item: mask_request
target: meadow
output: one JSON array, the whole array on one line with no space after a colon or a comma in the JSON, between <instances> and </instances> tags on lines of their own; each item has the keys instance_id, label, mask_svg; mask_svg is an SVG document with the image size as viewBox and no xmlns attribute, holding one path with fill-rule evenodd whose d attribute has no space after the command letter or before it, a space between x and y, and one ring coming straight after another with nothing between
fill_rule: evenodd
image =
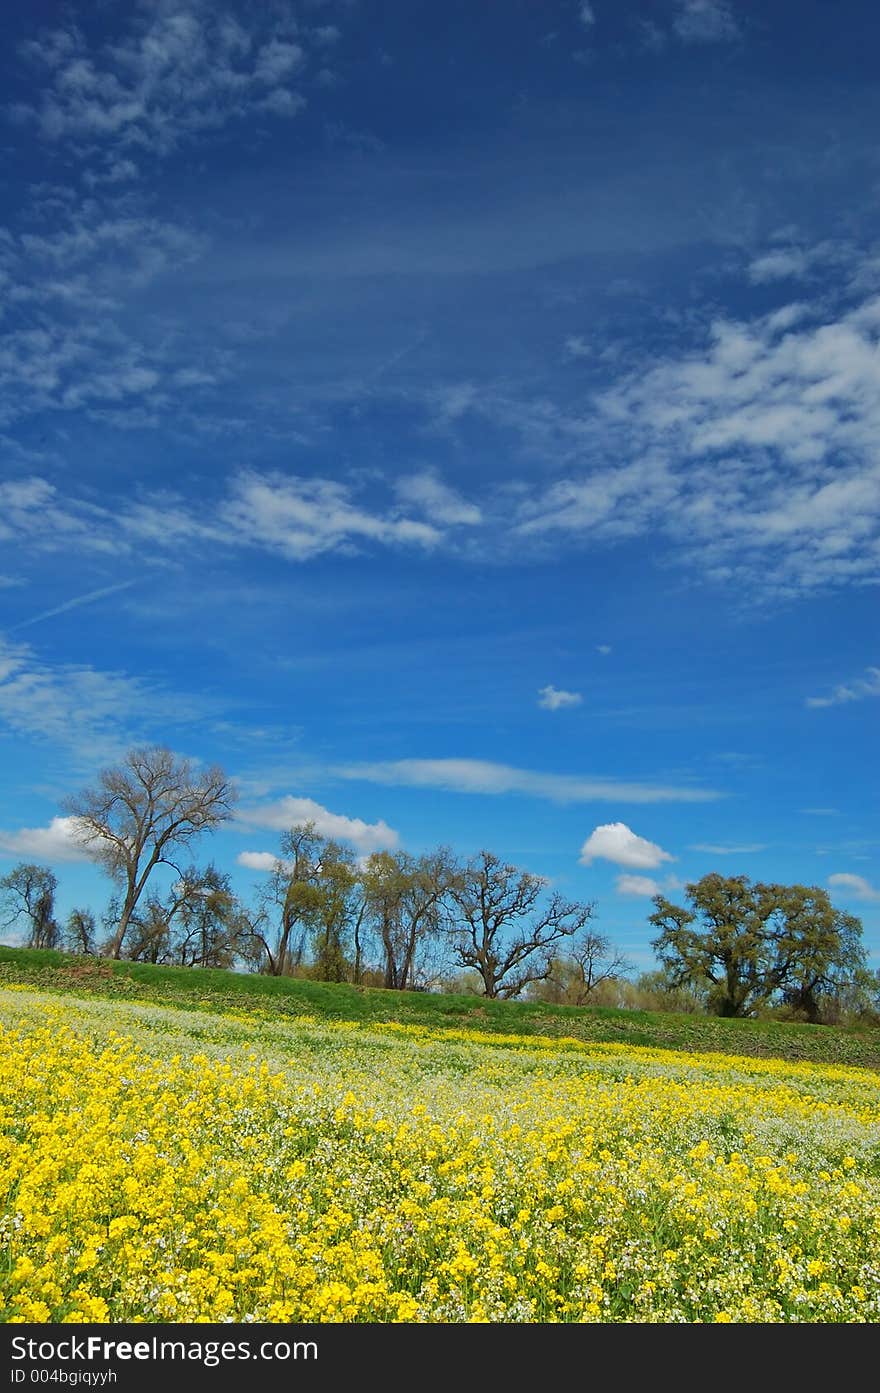
<instances>
[{"instance_id":1,"label":"meadow","mask_svg":"<svg viewBox=\"0 0 880 1393\"><path fill-rule=\"evenodd\" d=\"M877 1322L880 1312L880 1073L847 1064L585 1039L560 1030L537 1034L437 1020L352 1019L272 1008L268 994L241 1010L222 992L211 1010L106 991L9 980L0 987L0 1165L3 1319L15 1322Z\"/></svg>"}]
</instances>

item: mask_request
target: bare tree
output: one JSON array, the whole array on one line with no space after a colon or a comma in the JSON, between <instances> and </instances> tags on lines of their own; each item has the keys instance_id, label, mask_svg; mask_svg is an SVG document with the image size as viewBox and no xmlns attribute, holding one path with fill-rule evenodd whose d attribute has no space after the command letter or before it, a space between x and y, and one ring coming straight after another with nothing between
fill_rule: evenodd
<instances>
[{"instance_id":1,"label":"bare tree","mask_svg":"<svg viewBox=\"0 0 880 1393\"><path fill-rule=\"evenodd\" d=\"M58 880L48 868L30 863L18 863L8 875L0 879L0 894L8 911L8 917L2 927L12 927L24 919L27 926L27 946L31 948L55 948L60 941L61 932L54 916L54 899Z\"/></svg>"},{"instance_id":2,"label":"bare tree","mask_svg":"<svg viewBox=\"0 0 880 1393\"><path fill-rule=\"evenodd\" d=\"M601 984L622 978L630 969L628 962L606 936L588 929L572 939L565 952L553 957L547 979L535 985L534 997L545 1001L578 1006L586 1005Z\"/></svg>"},{"instance_id":3,"label":"bare tree","mask_svg":"<svg viewBox=\"0 0 880 1393\"><path fill-rule=\"evenodd\" d=\"M592 916L594 906L567 902L556 892L542 905L547 881L506 863L484 849L451 884L448 894L458 913L450 925L452 948L459 965L479 972L486 997L508 999L518 996L529 983L546 979L551 970L554 944L570 938L583 929Z\"/></svg>"},{"instance_id":4,"label":"bare tree","mask_svg":"<svg viewBox=\"0 0 880 1393\"><path fill-rule=\"evenodd\" d=\"M128 927L153 870L162 863L180 871L171 858L175 850L188 846L199 833L216 827L230 816L235 793L223 771L215 765L200 771L189 759L180 758L164 746L131 749L118 766L102 770L97 785L66 800L65 811L76 820L76 836L119 885L121 894L119 921L106 947L110 957L121 958Z\"/></svg>"}]
</instances>

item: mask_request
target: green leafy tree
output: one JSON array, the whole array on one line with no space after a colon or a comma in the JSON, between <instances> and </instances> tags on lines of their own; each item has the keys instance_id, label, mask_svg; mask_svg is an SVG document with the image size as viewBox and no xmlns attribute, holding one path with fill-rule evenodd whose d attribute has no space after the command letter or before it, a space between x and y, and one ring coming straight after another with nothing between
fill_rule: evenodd
<instances>
[{"instance_id":1,"label":"green leafy tree","mask_svg":"<svg viewBox=\"0 0 880 1393\"><path fill-rule=\"evenodd\" d=\"M861 922L834 909L825 890L814 887L753 883L745 876L724 877L714 872L684 887L689 907L677 906L661 895L654 898L655 911L648 920L661 931L652 943L670 985L706 992L708 1008L716 1014L728 1017L748 1017L775 1000L785 1000L801 1009L808 1019L819 1020L819 998L823 988L854 970L864 961L860 944Z\"/></svg>"}]
</instances>

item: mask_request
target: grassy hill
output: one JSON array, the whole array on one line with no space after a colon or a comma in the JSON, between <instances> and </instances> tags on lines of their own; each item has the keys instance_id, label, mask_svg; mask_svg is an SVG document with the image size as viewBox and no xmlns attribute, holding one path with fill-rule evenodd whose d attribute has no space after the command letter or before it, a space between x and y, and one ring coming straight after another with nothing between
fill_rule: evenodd
<instances>
[{"instance_id":1,"label":"grassy hill","mask_svg":"<svg viewBox=\"0 0 880 1393\"><path fill-rule=\"evenodd\" d=\"M506 1034L561 1036L670 1049L846 1064L880 1070L880 1028L844 1028L765 1021L730 1020L692 1015L494 1001L474 996L406 992L212 970L174 968L69 955L61 952L0 946L0 982L31 984L47 991L181 1006L190 1010L229 1011L259 1019L305 1017L377 1024L394 1021L439 1030L469 1028Z\"/></svg>"}]
</instances>

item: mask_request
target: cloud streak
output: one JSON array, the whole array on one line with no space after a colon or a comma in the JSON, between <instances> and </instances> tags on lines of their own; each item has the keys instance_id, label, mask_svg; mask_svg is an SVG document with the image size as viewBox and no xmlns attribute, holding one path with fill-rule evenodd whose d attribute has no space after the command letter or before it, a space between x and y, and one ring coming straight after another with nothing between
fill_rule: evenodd
<instances>
[{"instance_id":1,"label":"cloud streak","mask_svg":"<svg viewBox=\"0 0 880 1393\"><path fill-rule=\"evenodd\" d=\"M392 786L435 788L458 793L495 795L512 794L541 798L561 803L608 801L642 803L711 801L724 796L715 790L639 783L540 772L482 760L448 758L444 759L413 759L334 766L331 772L339 778L365 781Z\"/></svg>"},{"instance_id":2,"label":"cloud streak","mask_svg":"<svg viewBox=\"0 0 880 1393\"><path fill-rule=\"evenodd\" d=\"M14 632L42 621L68 612L84 605L90 604L127 590L137 583L134 579L97 589L71 599L55 607L40 613L12 627L9 632Z\"/></svg>"}]
</instances>

